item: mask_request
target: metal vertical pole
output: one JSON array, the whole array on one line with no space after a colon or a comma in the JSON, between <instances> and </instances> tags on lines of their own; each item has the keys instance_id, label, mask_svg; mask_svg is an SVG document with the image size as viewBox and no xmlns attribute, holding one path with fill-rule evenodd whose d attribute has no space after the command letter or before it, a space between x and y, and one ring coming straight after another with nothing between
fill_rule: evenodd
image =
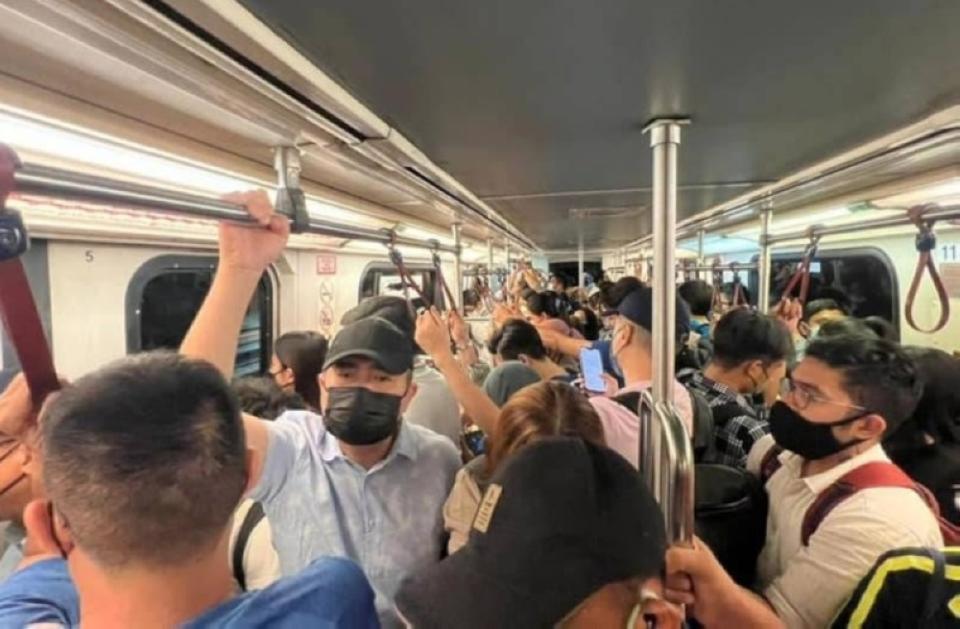
<instances>
[{"instance_id":1,"label":"metal vertical pole","mask_svg":"<svg viewBox=\"0 0 960 629\"><path fill-rule=\"evenodd\" d=\"M495 257L494 252L494 246L493 239L488 239L488 275L493 273L494 269L494 261Z\"/></svg>"},{"instance_id":2,"label":"metal vertical pole","mask_svg":"<svg viewBox=\"0 0 960 629\"><path fill-rule=\"evenodd\" d=\"M758 308L761 313L768 313L770 309L771 258L769 238L772 208L764 208L760 214L760 251L758 263Z\"/></svg>"},{"instance_id":3,"label":"metal vertical pole","mask_svg":"<svg viewBox=\"0 0 960 629\"><path fill-rule=\"evenodd\" d=\"M701 228L698 232L698 248L697 267L705 267L705 230ZM702 271L698 270L696 274L696 279L702 279L701 275Z\"/></svg>"},{"instance_id":4,"label":"metal vertical pole","mask_svg":"<svg viewBox=\"0 0 960 629\"><path fill-rule=\"evenodd\" d=\"M681 123L676 120L655 120L648 127L653 157L653 303L652 392L654 401L672 404L675 363L676 325L676 282L675 259L676 231L677 154L681 133Z\"/></svg>"},{"instance_id":5,"label":"metal vertical pole","mask_svg":"<svg viewBox=\"0 0 960 629\"><path fill-rule=\"evenodd\" d=\"M458 221L452 224L452 232L454 243L456 249L454 263L454 285L452 289L454 293L455 305L459 313L463 314L463 287L462 264L461 224Z\"/></svg>"},{"instance_id":6,"label":"metal vertical pole","mask_svg":"<svg viewBox=\"0 0 960 629\"><path fill-rule=\"evenodd\" d=\"M579 225L578 254L578 280L577 285L580 289L584 289L584 247L582 225Z\"/></svg>"}]
</instances>

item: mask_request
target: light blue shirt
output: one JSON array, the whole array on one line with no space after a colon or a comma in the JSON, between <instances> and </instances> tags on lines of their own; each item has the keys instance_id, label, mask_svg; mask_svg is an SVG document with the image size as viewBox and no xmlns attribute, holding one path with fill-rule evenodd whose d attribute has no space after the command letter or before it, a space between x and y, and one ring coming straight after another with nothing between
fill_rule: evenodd
<instances>
[{"instance_id":1,"label":"light blue shirt","mask_svg":"<svg viewBox=\"0 0 960 629\"><path fill-rule=\"evenodd\" d=\"M400 626L392 601L403 577L440 559L445 540L441 511L461 462L458 451L448 439L422 427L403 422L393 448L386 459L367 471L343 456L337 440L326 431L321 416L307 411L290 411L268 425L269 444L261 479L249 497L262 503L273 528L273 540L284 576L297 573L317 557L328 555L349 557L360 564L375 589L378 614L385 626Z\"/></svg>"}]
</instances>

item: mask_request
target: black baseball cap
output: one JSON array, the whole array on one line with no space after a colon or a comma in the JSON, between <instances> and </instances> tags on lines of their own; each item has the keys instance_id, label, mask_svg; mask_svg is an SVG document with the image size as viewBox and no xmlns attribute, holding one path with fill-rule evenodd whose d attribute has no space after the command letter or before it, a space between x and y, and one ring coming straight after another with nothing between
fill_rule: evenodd
<instances>
[{"instance_id":1,"label":"black baseball cap","mask_svg":"<svg viewBox=\"0 0 960 629\"><path fill-rule=\"evenodd\" d=\"M392 374L401 374L411 370L413 365L413 348L407 336L395 325L381 317L368 317L357 321L341 329L331 341L323 367L324 370L344 359L357 356L371 359L386 372Z\"/></svg>"},{"instance_id":2,"label":"black baseball cap","mask_svg":"<svg viewBox=\"0 0 960 629\"><path fill-rule=\"evenodd\" d=\"M538 440L511 457L493 478L478 509L467 545L453 555L413 574L403 582L395 599L398 611L412 626L422 629L447 627L470 628L554 626L597 590L610 583L659 575L664 565L666 539L663 514L636 471L626 460L611 450L577 438L557 437Z\"/></svg>"},{"instance_id":3,"label":"black baseball cap","mask_svg":"<svg viewBox=\"0 0 960 629\"><path fill-rule=\"evenodd\" d=\"M617 314L652 333L653 292L651 287L645 285L635 288L626 295L616 308ZM690 318L688 306L678 295L676 301L676 332L678 339L690 333Z\"/></svg>"}]
</instances>

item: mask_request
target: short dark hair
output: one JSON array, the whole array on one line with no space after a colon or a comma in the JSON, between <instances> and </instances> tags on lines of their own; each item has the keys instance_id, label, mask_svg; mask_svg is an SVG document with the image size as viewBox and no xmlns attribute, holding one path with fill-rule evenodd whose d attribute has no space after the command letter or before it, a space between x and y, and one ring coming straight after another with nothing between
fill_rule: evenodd
<instances>
[{"instance_id":1,"label":"short dark hair","mask_svg":"<svg viewBox=\"0 0 960 629\"><path fill-rule=\"evenodd\" d=\"M688 305L692 314L698 316L704 317L708 315L712 307L713 299L713 286L702 280L689 280L680 285L677 290L680 296Z\"/></svg>"},{"instance_id":2,"label":"short dark hair","mask_svg":"<svg viewBox=\"0 0 960 629\"><path fill-rule=\"evenodd\" d=\"M644 283L636 277L632 276L624 276L608 286L606 292L601 287L601 305L608 309L616 309L627 295L636 290L644 286Z\"/></svg>"},{"instance_id":3,"label":"short dark hair","mask_svg":"<svg viewBox=\"0 0 960 629\"><path fill-rule=\"evenodd\" d=\"M886 435L892 434L914 411L920 398L922 384L919 379L915 361L896 343L873 336L858 334L842 334L812 341L806 350L806 357L816 359L843 374L843 388L854 403L882 416L887 424Z\"/></svg>"},{"instance_id":4,"label":"short dark hair","mask_svg":"<svg viewBox=\"0 0 960 629\"><path fill-rule=\"evenodd\" d=\"M297 392L287 392L280 388L271 377L254 377L235 378L231 385L243 412L265 420L274 420L288 410L302 410L307 408L306 404Z\"/></svg>"},{"instance_id":5,"label":"short dark hair","mask_svg":"<svg viewBox=\"0 0 960 629\"><path fill-rule=\"evenodd\" d=\"M914 359L923 387L923 391L912 417L912 421L921 430L939 442L960 443L960 374L960 359L941 350L927 347L906 347L905 352Z\"/></svg>"},{"instance_id":6,"label":"short dark hair","mask_svg":"<svg viewBox=\"0 0 960 629\"><path fill-rule=\"evenodd\" d=\"M521 354L525 355L534 360L540 360L547 357L546 349L535 326L522 319L512 319L507 322L491 336L488 347L491 354L499 355L504 360L517 360Z\"/></svg>"},{"instance_id":7,"label":"short dark hair","mask_svg":"<svg viewBox=\"0 0 960 629\"><path fill-rule=\"evenodd\" d=\"M43 482L56 509L68 523L76 543L99 564L116 567L136 563L163 566L178 565L214 548L221 540L242 495L247 476L245 439L238 402L221 374L212 364L166 352L150 352L121 359L76 381L51 402L41 423L44 464Z\"/></svg>"},{"instance_id":8,"label":"short dark hair","mask_svg":"<svg viewBox=\"0 0 960 629\"><path fill-rule=\"evenodd\" d=\"M823 299L817 299L809 302L804 306L803 313L803 320L808 321L817 314L824 311L831 310L839 311L847 315L848 311L837 301L831 298L825 298Z\"/></svg>"},{"instance_id":9,"label":"short dark hair","mask_svg":"<svg viewBox=\"0 0 960 629\"><path fill-rule=\"evenodd\" d=\"M559 294L554 291L533 292L525 297L525 302L527 307L532 314L539 316L545 316L549 318L556 318L560 317L560 311L558 305L560 298Z\"/></svg>"},{"instance_id":10,"label":"short dark hair","mask_svg":"<svg viewBox=\"0 0 960 629\"><path fill-rule=\"evenodd\" d=\"M844 318L845 319L828 321L821 325L817 334L817 338L826 338L836 336L853 334L864 335L870 337L880 338L876 331L862 320L850 317Z\"/></svg>"},{"instance_id":11,"label":"short dark hair","mask_svg":"<svg viewBox=\"0 0 960 629\"><path fill-rule=\"evenodd\" d=\"M558 273L551 274L551 279L556 280L562 284L564 290L570 287L570 283L568 277L562 274Z\"/></svg>"},{"instance_id":12,"label":"short dark hair","mask_svg":"<svg viewBox=\"0 0 960 629\"><path fill-rule=\"evenodd\" d=\"M283 366L291 369L294 376L294 389L312 408L320 408L320 393L318 381L318 377L322 370L329 344L328 339L322 334L311 331L293 331L282 334L275 343L274 350L278 359Z\"/></svg>"},{"instance_id":13,"label":"short dark hair","mask_svg":"<svg viewBox=\"0 0 960 629\"><path fill-rule=\"evenodd\" d=\"M875 333L878 337L892 341L899 341L899 335L895 325L885 318L880 316L873 315L862 319L863 323Z\"/></svg>"},{"instance_id":14,"label":"short dark hair","mask_svg":"<svg viewBox=\"0 0 960 629\"><path fill-rule=\"evenodd\" d=\"M732 368L750 361L759 360L768 365L791 358L793 351L793 343L790 332L782 322L768 315L740 307L730 311L719 320L713 332L713 362L725 368Z\"/></svg>"}]
</instances>

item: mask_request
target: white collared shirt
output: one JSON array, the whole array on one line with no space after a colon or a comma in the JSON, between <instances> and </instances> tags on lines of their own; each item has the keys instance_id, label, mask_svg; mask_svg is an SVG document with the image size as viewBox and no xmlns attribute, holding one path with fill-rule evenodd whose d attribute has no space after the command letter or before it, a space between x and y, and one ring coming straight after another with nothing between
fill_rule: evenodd
<instances>
[{"instance_id":1,"label":"white collared shirt","mask_svg":"<svg viewBox=\"0 0 960 629\"><path fill-rule=\"evenodd\" d=\"M822 521L805 548L801 543L801 528L804 515L818 494L850 471L867 463L890 460L879 444L826 472L801 478L803 458L787 451L779 456L782 466L766 484L770 504L765 545L759 560L758 571L762 593L788 627L827 627L857 586L883 552L904 547L943 547L943 542L938 523L929 507L914 490L902 488L872 488L862 490L838 504ZM769 437L757 443L748 459L748 469L756 472L764 454L774 441Z\"/></svg>"}]
</instances>

